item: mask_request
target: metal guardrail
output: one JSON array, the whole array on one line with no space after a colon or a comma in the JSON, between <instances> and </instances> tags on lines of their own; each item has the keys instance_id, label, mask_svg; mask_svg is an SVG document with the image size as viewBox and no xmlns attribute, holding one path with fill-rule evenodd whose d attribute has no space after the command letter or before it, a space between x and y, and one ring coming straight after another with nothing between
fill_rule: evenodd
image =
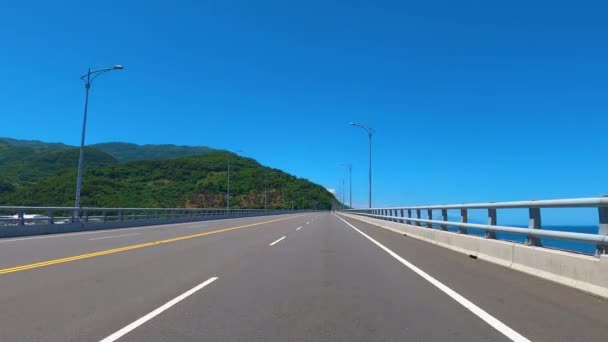
<instances>
[{"instance_id":1,"label":"metal guardrail","mask_svg":"<svg viewBox=\"0 0 608 342\"><path fill-rule=\"evenodd\" d=\"M86 207L81 208L71 207L42 207L20 206L0 206L0 226L15 226L49 224L92 223L104 223L108 222L150 219L157 219L161 221L164 219L196 217L202 218L223 216L228 217L267 215L293 212L289 210L240 209L190 208L120 208Z\"/></svg>"},{"instance_id":2,"label":"metal guardrail","mask_svg":"<svg viewBox=\"0 0 608 342\"><path fill-rule=\"evenodd\" d=\"M526 237L525 244L533 246L541 246L540 238L549 238L590 243L596 244L596 254L608 254L608 197L597 197L595 198L583 198L550 200L482 203L420 206L361 209L343 210L346 212L396 222L420 226L424 223L427 228L433 228L437 226L442 230L447 231L449 226L458 227L458 233L467 234L467 228L485 230L485 238L496 239L496 232L519 234ZM541 212L542 208L598 208L598 233L594 234L542 229L541 220ZM501 226L497 224L497 209L528 209L529 217L529 223L528 228ZM468 223L470 209L476 210L487 210L488 224ZM448 210L460 210L460 221L449 221L448 216ZM441 220L433 220L434 211L441 211ZM421 211L426 211L427 219L421 218Z\"/></svg>"}]
</instances>

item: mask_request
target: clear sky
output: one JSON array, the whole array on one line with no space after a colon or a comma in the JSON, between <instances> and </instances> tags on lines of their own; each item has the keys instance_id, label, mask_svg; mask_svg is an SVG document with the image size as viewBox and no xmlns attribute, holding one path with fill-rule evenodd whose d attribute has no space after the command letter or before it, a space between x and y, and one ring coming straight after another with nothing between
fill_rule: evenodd
<instances>
[{"instance_id":1,"label":"clear sky","mask_svg":"<svg viewBox=\"0 0 608 342\"><path fill-rule=\"evenodd\" d=\"M90 66L94 68L123 64L126 70L105 74L96 80L91 93L87 142L125 141L138 143L202 145L244 151L244 155L335 189L346 172L338 164L352 162L355 205L367 204L367 138L363 131L347 125L354 120L376 128L374 147L374 205L393 205L558 198L608 194L608 6L605 2L569 1L262 1L156 1L34 1L4 1L0 6L0 116L0 136L79 144L84 88L78 77Z\"/></svg>"}]
</instances>

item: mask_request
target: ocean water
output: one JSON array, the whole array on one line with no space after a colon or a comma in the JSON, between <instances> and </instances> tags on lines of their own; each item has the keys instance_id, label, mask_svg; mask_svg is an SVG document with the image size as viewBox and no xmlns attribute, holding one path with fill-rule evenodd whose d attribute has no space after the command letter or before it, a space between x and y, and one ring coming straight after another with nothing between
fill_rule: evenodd
<instances>
[{"instance_id":1,"label":"ocean water","mask_svg":"<svg viewBox=\"0 0 608 342\"><path fill-rule=\"evenodd\" d=\"M569 251L584 254L593 255L596 250L596 245L592 243L588 243L549 238L541 238L541 243L543 247ZM598 230L598 226L589 225L585 226L554 226L548 225L541 228L547 230L565 231L570 232L593 234L597 234ZM508 233L497 232L496 235L499 240L511 241L520 243L524 243L526 239L524 235ZM470 235L482 236L486 235L484 230L468 228L467 231ZM506 224L502 224L500 225L515 227L527 228L527 226ZM448 226L448 230L454 232L458 231L458 227ZM439 229L439 226L433 228Z\"/></svg>"}]
</instances>

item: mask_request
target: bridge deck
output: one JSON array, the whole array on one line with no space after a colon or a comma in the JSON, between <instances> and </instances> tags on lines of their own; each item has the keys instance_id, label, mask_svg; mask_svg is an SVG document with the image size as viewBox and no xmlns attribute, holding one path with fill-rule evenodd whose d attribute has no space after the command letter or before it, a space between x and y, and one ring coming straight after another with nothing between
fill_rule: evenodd
<instances>
[{"instance_id":1,"label":"bridge deck","mask_svg":"<svg viewBox=\"0 0 608 342\"><path fill-rule=\"evenodd\" d=\"M15 239L0 240L0 341L99 341L116 332L119 341L405 341L507 341L521 336L533 341L603 341L608 335L608 301L531 276L478 260L352 219L347 219L358 231L331 213L238 219ZM386 248L420 269L417 273L389 253ZM484 312L466 309L467 300ZM420 271L429 275L435 282L420 276ZM165 311L157 310L166 302ZM383 249L361 233L376 241Z\"/></svg>"}]
</instances>

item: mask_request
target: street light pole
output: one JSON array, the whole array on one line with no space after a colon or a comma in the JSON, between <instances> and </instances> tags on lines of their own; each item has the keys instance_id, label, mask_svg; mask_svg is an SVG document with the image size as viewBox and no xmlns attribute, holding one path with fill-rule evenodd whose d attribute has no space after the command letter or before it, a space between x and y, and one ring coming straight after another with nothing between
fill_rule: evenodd
<instances>
[{"instance_id":1,"label":"street light pole","mask_svg":"<svg viewBox=\"0 0 608 342\"><path fill-rule=\"evenodd\" d=\"M369 140L369 182L368 180L369 186L369 208L373 207L372 206L372 137L374 133L375 132L373 128L361 124L355 123L350 123L350 125L356 126L361 128L365 130L368 134Z\"/></svg>"},{"instance_id":2,"label":"street light pole","mask_svg":"<svg viewBox=\"0 0 608 342\"><path fill-rule=\"evenodd\" d=\"M227 186L226 203L226 207L228 213L230 209L230 155L231 157L230 150L227 155ZM233 153L237 154L235 153L243 152L242 150L238 150Z\"/></svg>"},{"instance_id":3,"label":"street light pole","mask_svg":"<svg viewBox=\"0 0 608 342\"><path fill-rule=\"evenodd\" d=\"M345 195L345 181L343 176L342 181L342 209L344 209Z\"/></svg>"},{"instance_id":4,"label":"street light pole","mask_svg":"<svg viewBox=\"0 0 608 342\"><path fill-rule=\"evenodd\" d=\"M228 153L227 158L227 185L226 204L226 208L227 212L229 211L230 207L230 153Z\"/></svg>"},{"instance_id":5,"label":"street light pole","mask_svg":"<svg viewBox=\"0 0 608 342\"><path fill-rule=\"evenodd\" d=\"M266 213L267 209L267 174L265 174L264 179L264 210Z\"/></svg>"},{"instance_id":6,"label":"street light pole","mask_svg":"<svg viewBox=\"0 0 608 342\"><path fill-rule=\"evenodd\" d=\"M348 168L349 172L349 206L352 210L352 164L350 163L344 163L340 165Z\"/></svg>"},{"instance_id":7,"label":"street light pole","mask_svg":"<svg viewBox=\"0 0 608 342\"><path fill-rule=\"evenodd\" d=\"M78 169L75 199L75 209L76 207L75 217L80 217L81 197L81 189L83 172L84 162L84 151L86 127L88 110L89 92L93 80L101 74L110 71L123 69L123 65L116 65L109 68L100 69L92 71L88 67L88 72L80 77L81 80L85 81L85 90L86 88L83 122L81 137L81 143L80 148Z\"/></svg>"}]
</instances>

